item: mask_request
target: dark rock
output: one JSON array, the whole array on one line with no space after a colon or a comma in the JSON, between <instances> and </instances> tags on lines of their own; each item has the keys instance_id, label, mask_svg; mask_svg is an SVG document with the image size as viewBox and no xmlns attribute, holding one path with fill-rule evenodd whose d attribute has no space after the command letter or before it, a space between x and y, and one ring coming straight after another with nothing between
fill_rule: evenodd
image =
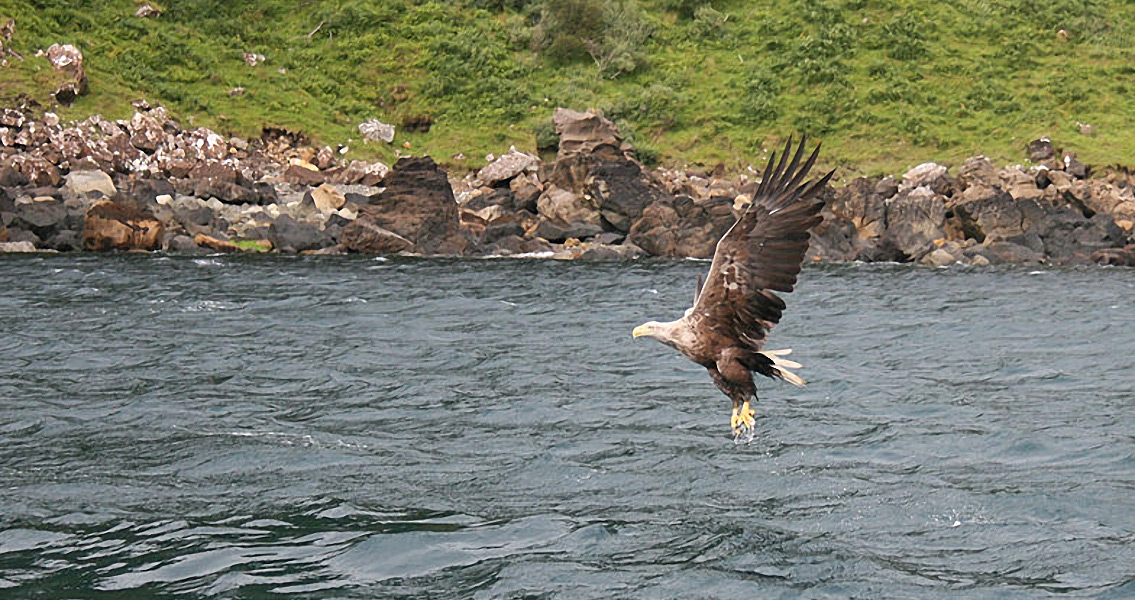
<instances>
[{"instance_id":1,"label":"dark rock","mask_svg":"<svg viewBox=\"0 0 1135 600\"><path fill-rule=\"evenodd\" d=\"M571 237L564 227L552 221L545 219L540 219L531 227L525 233L525 237L532 239L542 239L554 243L563 243L567 238Z\"/></svg>"},{"instance_id":2,"label":"dark rock","mask_svg":"<svg viewBox=\"0 0 1135 600\"><path fill-rule=\"evenodd\" d=\"M429 157L400 159L384 180L386 188L372 200L372 204L361 208L357 221L370 222L380 228L388 230L412 242L425 253L460 255L472 249L472 242L460 226L460 215L446 174ZM346 228L343 233L342 243L350 248L349 235L353 234L354 228Z\"/></svg>"},{"instance_id":3,"label":"dark rock","mask_svg":"<svg viewBox=\"0 0 1135 600\"><path fill-rule=\"evenodd\" d=\"M493 244L504 237L511 236L522 237L525 232L523 224L516 220L499 220L487 226L481 236L481 242L484 244Z\"/></svg>"},{"instance_id":4,"label":"dark rock","mask_svg":"<svg viewBox=\"0 0 1135 600\"><path fill-rule=\"evenodd\" d=\"M191 179L207 180L211 179L249 187L250 183L244 175L235 166L218 161L201 161L187 175Z\"/></svg>"},{"instance_id":5,"label":"dark rock","mask_svg":"<svg viewBox=\"0 0 1135 600\"><path fill-rule=\"evenodd\" d=\"M695 203L689 196L667 197L660 199L645 208L642 216L632 227L628 236L628 241L641 248L649 255L656 256L708 258L712 256L718 240L733 224L732 205L724 202Z\"/></svg>"},{"instance_id":6,"label":"dark rock","mask_svg":"<svg viewBox=\"0 0 1135 600\"><path fill-rule=\"evenodd\" d=\"M80 231L65 229L57 232L50 238L43 241L43 247L65 252L82 250L83 246L82 235Z\"/></svg>"},{"instance_id":7,"label":"dark rock","mask_svg":"<svg viewBox=\"0 0 1135 600\"><path fill-rule=\"evenodd\" d=\"M283 173L282 178L289 183L297 184L312 187L318 186L326 182L326 176L322 172L313 170L297 165L292 164Z\"/></svg>"},{"instance_id":8,"label":"dark rock","mask_svg":"<svg viewBox=\"0 0 1135 600\"><path fill-rule=\"evenodd\" d=\"M962 228L969 237L986 244L999 241L1006 241L1025 246L1036 252L1043 252L1044 245L1039 236L1037 226L1044 217L1044 212L1034 200L1023 198L1014 198L1008 193L998 189L974 187L966 190L962 196L962 201L951 205L954 215L963 223Z\"/></svg>"},{"instance_id":9,"label":"dark rock","mask_svg":"<svg viewBox=\"0 0 1135 600\"><path fill-rule=\"evenodd\" d=\"M814 261L847 262L857 260L865 249L877 243L879 236L864 239L860 237L853 221L837 217L838 216L826 205L822 212L823 221L811 231L810 245L805 260Z\"/></svg>"},{"instance_id":10,"label":"dark rock","mask_svg":"<svg viewBox=\"0 0 1135 600\"><path fill-rule=\"evenodd\" d=\"M27 177L19 171L8 165L0 165L0 187L18 187L27 185L28 181Z\"/></svg>"},{"instance_id":11,"label":"dark rock","mask_svg":"<svg viewBox=\"0 0 1135 600\"><path fill-rule=\"evenodd\" d=\"M624 233L629 232L631 225L641 217L645 207L661 195L659 188L648 181L638 164L629 160L610 161L597 159L590 167L587 188L599 207L601 217L610 229Z\"/></svg>"},{"instance_id":12,"label":"dark rock","mask_svg":"<svg viewBox=\"0 0 1135 600\"><path fill-rule=\"evenodd\" d=\"M14 229L23 229L31 232L41 239L47 239L53 236L59 231L66 228L67 211L63 200L53 199L49 201L39 201L27 203L16 204L13 212L16 218L8 225Z\"/></svg>"},{"instance_id":13,"label":"dark rock","mask_svg":"<svg viewBox=\"0 0 1135 600\"><path fill-rule=\"evenodd\" d=\"M1074 264L1088 262L1090 256L1097 251L1123 246L1127 235L1108 214L1097 214L1090 218L1086 217L1077 210L1066 209L1044 215L1037 227L1039 235L1043 242L1044 252L1051 262L1058 264Z\"/></svg>"},{"instance_id":14,"label":"dark rock","mask_svg":"<svg viewBox=\"0 0 1135 600\"><path fill-rule=\"evenodd\" d=\"M983 257L993 264L1035 264L1043 262L1044 256L1039 252L1022 245L1005 241L994 241L985 243L972 249L973 253Z\"/></svg>"},{"instance_id":15,"label":"dark rock","mask_svg":"<svg viewBox=\"0 0 1135 600\"><path fill-rule=\"evenodd\" d=\"M139 209L151 209L156 203L156 197L163 195L174 196L175 192L174 186L165 180L151 179L126 179L118 185L119 192L115 198L116 201L133 206Z\"/></svg>"},{"instance_id":16,"label":"dark rock","mask_svg":"<svg viewBox=\"0 0 1135 600\"><path fill-rule=\"evenodd\" d=\"M178 204L173 210L175 220L191 235L196 235L202 233L209 233L223 229L220 225L220 220L212 210L206 206L195 206L188 204Z\"/></svg>"},{"instance_id":17,"label":"dark rock","mask_svg":"<svg viewBox=\"0 0 1135 600\"><path fill-rule=\"evenodd\" d=\"M205 179L194 182L192 195L201 198L216 198L224 203L233 204L257 204L260 200L259 195L253 190L238 184L218 179Z\"/></svg>"},{"instance_id":18,"label":"dark rock","mask_svg":"<svg viewBox=\"0 0 1135 600\"><path fill-rule=\"evenodd\" d=\"M1085 179L1088 175L1087 167L1077 159L1075 153L1066 153L1063 158L1064 168L1063 170L1075 178L1080 179Z\"/></svg>"},{"instance_id":19,"label":"dark rock","mask_svg":"<svg viewBox=\"0 0 1135 600\"><path fill-rule=\"evenodd\" d=\"M265 205L277 203L278 199L278 195L274 186L266 182L255 182L252 188L256 198L256 204Z\"/></svg>"},{"instance_id":20,"label":"dark rock","mask_svg":"<svg viewBox=\"0 0 1135 600\"><path fill-rule=\"evenodd\" d=\"M1034 163L1038 163L1053 158L1055 154L1055 150L1051 141L1047 138L1040 138L1030 142L1027 149L1029 160Z\"/></svg>"},{"instance_id":21,"label":"dark rock","mask_svg":"<svg viewBox=\"0 0 1135 600\"><path fill-rule=\"evenodd\" d=\"M888 176L880 180L875 184L874 193L884 199L888 199L894 196L898 192L899 188L898 182L892 177Z\"/></svg>"},{"instance_id":22,"label":"dark rock","mask_svg":"<svg viewBox=\"0 0 1135 600\"><path fill-rule=\"evenodd\" d=\"M343 248L351 252L371 254L392 254L402 252L420 252L420 248L410 240L380 226L373 221L362 219L357 219L343 228L341 239Z\"/></svg>"},{"instance_id":23,"label":"dark rock","mask_svg":"<svg viewBox=\"0 0 1135 600\"><path fill-rule=\"evenodd\" d=\"M1135 245L1129 245L1122 248L1114 248L1095 251L1090 256L1091 261L1098 264L1120 266L1135 266Z\"/></svg>"},{"instance_id":24,"label":"dark rock","mask_svg":"<svg viewBox=\"0 0 1135 600\"><path fill-rule=\"evenodd\" d=\"M294 253L323 248L335 244L333 240L315 223L297 220L287 215L281 215L270 226L268 239L272 242L273 246L283 252Z\"/></svg>"},{"instance_id":25,"label":"dark rock","mask_svg":"<svg viewBox=\"0 0 1135 600\"><path fill-rule=\"evenodd\" d=\"M173 235L166 243L164 247L168 251L177 253L198 255L211 253L209 249L203 248L195 243L194 238L184 235Z\"/></svg>"}]
</instances>

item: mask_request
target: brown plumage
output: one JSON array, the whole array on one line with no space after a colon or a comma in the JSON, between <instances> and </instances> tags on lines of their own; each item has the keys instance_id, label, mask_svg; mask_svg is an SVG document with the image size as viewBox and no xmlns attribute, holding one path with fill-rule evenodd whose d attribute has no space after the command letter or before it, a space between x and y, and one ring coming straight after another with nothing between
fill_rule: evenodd
<instances>
[{"instance_id":1,"label":"brown plumage","mask_svg":"<svg viewBox=\"0 0 1135 600\"><path fill-rule=\"evenodd\" d=\"M822 201L818 201L819 192L828 182L834 171L817 180L803 182L818 155L819 145L802 165L805 142L803 138L789 163L793 143L790 138L778 163L772 155L751 204L719 241L705 282L699 285L694 304L681 319L669 323L649 322L636 328L633 337L649 336L675 348L692 360L706 368L717 387L733 401L733 427L735 434L754 425L749 403L756 400L755 373L803 385L803 380L789 370L801 365L783 358L790 350L762 351L768 332L780 321L785 304L774 292L792 292L809 242L809 230L821 222Z\"/></svg>"}]
</instances>

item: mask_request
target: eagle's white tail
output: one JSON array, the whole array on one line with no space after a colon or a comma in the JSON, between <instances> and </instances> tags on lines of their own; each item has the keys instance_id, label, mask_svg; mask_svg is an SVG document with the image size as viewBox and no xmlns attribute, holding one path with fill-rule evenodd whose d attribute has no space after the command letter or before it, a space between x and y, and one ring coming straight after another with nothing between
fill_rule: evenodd
<instances>
[{"instance_id":1,"label":"eagle's white tail","mask_svg":"<svg viewBox=\"0 0 1135 600\"><path fill-rule=\"evenodd\" d=\"M797 369L803 367L800 363L787 359L781 357L791 353L792 349L783 349L781 350L772 350L762 351L758 352L771 360L773 364L773 370L779 377L797 386L804 386L806 381L788 369Z\"/></svg>"}]
</instances>

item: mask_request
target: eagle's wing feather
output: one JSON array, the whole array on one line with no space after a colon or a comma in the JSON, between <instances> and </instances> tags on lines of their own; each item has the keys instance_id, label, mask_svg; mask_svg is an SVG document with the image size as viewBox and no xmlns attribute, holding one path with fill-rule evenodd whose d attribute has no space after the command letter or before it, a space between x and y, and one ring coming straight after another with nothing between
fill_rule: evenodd
<instances>
[{"instance_id":1,"label":"eagle's wing feather","mask_svg":"<svg viewBox=\"0 0 1135 600\"><path fill-rule=\"evenodd\" d=\"M708 275L690 313L697 319L697 328L728 336L758 350L768 332L779 320L786 304L773 292L790 292L793 288L809 243L809 230L820 223L822 203L812 201L831 177L831 171L821 179L801 184L818 155L819 145L802 166L804 139L789 163L788 157L792 142L790 138L778 164L774 155L770 160L752 203L718 243Z\"/></svg>"}]
</instances>

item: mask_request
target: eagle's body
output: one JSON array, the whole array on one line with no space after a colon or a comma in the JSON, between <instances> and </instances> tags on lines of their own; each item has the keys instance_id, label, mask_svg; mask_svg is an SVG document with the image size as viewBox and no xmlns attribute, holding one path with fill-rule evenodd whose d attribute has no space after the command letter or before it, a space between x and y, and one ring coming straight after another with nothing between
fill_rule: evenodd
<instances>
[{"instance_id":1,"label":"eagle's body","mask_svg":"<svg viewBox=\"0 0 1135 600\"><path fill-rule=\"evenodd\" d=\"M803 139L789 164L790 139L778 164L772 156L750 206L718 242L708 276L697 292L694 304L680 320L663 323L652 321L637 327L633 337L650 336L678 350L692 361L705 367L718 388L734 402L732 424L735 434L755 424L749 402L757 400L754 373L803 385L803 380L789 370L801 365L783 358L790 350L762 351L767 334L780 319L785 304L774 292L792 292L808 246L810 229L821 222L819 192L831 177L831 171L819 180L802 183L816 158L819 148L801 165L804 146Z\"/></svg>"}]
</instances>

